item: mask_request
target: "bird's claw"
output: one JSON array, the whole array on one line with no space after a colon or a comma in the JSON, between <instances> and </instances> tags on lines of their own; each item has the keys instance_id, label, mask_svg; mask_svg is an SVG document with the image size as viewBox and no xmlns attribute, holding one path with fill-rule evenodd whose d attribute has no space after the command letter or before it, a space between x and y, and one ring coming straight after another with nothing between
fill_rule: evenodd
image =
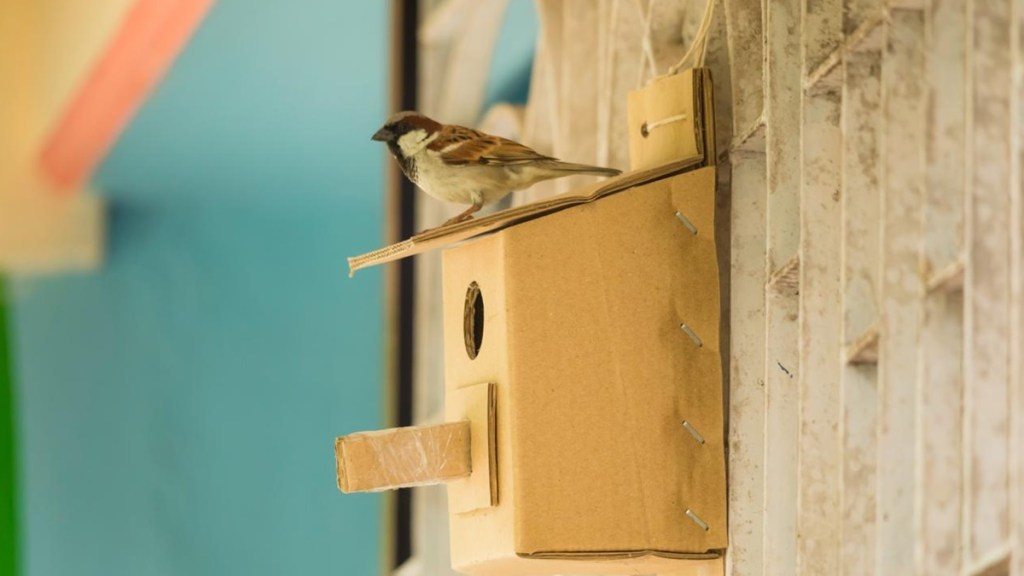
<instances>
[{"instance_id":1,"label":"bird's claw","mask_svg":"<svg viewBox=\"0 0 1024 576\"><path fill-rule=\"evenodd\" d=\"M467 221L473 219L473 214L461 214L444 222L441 227L447 226L461 222Z\"/></svg>"}]
</instances>

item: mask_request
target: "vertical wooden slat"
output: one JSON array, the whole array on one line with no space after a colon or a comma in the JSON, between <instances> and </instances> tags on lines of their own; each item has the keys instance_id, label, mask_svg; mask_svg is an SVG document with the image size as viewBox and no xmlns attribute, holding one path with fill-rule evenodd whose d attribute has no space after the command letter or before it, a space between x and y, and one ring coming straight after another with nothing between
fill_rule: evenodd
<instances>
[{"instance_id":1,"label":"vertical wooden slat","mask_svg":"<svg viewBox=\"0 0 1024 576\"><path fill-rule=\"evenodd\" d=\"M930 279L963 257L964 141L965 130L964 123L966 68L965 53L966 31L966 0L932 0L931 8L926 16L928 101L927 175L928 201L925 207L926 223L924 230L924 268Z\"/></svg>"},{"instance_id":2,"label":"vertical wooden slat","mask_svg":"<svg viewBox=\"0 0 1024 576\"><path fill-rule=\"evenodd\" d=\"M797 358L798 336L798 299L795 291L776 291L769 287L766 302L765 373L765 492L763 533L765 574L796 574L796 537L798 416ZM768 274L774 273L797 256L799 243L800 181L800 147L793 144L800 141L801 46L799 35L791 32L800 26L801 0L773 0L766 3L766 162L767 166L766 241L765 267Z\"/></svg>"},{"instance_id":3,"label":"vertical wooden slat","mask_svg":"<svg viewBox=\"0 0 1024 576\"><path fill-rule=\"evenodd\" d=\"M764 561L764 574L796 574L797 487L798 431L798 412L799 402L796 376L798 368L798 299L795 292L778 293L770 292L766 296L765 401L765 428Z\"/></svg>"},{"instance_id":4,"label":"vertical wooden slat","mask_svg":"<svg viewBox=\"0 0 1024 576\"><path fill-rule=\"evenodd\" d=\"M883 198L881 338L879 348L878 520L877 571L886 574L910 574L914 572L915 494L917 348L920 332L923 280L918 269L924 180L924 66L923 57L924 23L921 11L898 10L892 12L882 72L886 130L885 171Z\"/></svg>"},{"instance_id":5,"label":"vertical wooden slat","mask_svg":"<svg viewBox=\"0 0 1024 576\"><path fill-rule=\"evenodd\" d=\"M842 546L841 557L843 574L856 575L874 574L874 559L876 524L875 464L876 446L875 436L876 412L873 404L877 398L877 367L872 364L846 365L843 370L842 445Z\"/></svg>"},{"instance_id":6,"label":"vertical wooden slat","mask_svg":"<svg viewBox=\"0 0 1024 576\"><path fill-rule=\"evenodd\" d=\"M962 562L960 540L962 485L962 411L961 396L963 387L961 355L963 332L963 296L961 291L940 291L929 294L925 301L921 338L921 357L919 386L921 391L919 434L920 457L917 482L920 492L917 496L920 531L915 542L917 575L957 575Z\"/></svg>"},{"instance_id":7,"label":"vertical wooden slat","mask_svg":"<svg viewBox=\"0 0 1024 576\"><path fill-rule=\"evenodd\" d=\"M762 7L762 0L725 0L724 6L727 26L731 68L734 80L732 84L734 133L740 135L749 133L755 125L761 123L764 106L764 49ZM696 1L694 5L703 4Z\"/></svg>"},{"instance_id":8,"label":"vertical wooden slat","mask_svg":"<svg viewBox=\"0 0 1024 576\"><path fill-rule=\"evenodd\" d=\"M609 101L610 111L608 118L609 144L607 164L616 167L625 167L629 165L626 114L626 93L637 87L638 72L637 68L642 50L642 29L640 15L634 7L635 1L614 0L610 16L614 20L610 27L612 31L612 49L608 55L610 62L608 81L611 97ZM563 43L574 42L575 38L563 38ZM561 94L560 98L571 98L571 94ZM572 17L570 13L563 17Z\"/></svg>"},{"instance_id":9,"label":"vertical wooden slat","mask_svg":"<svg viewBox=\"0 0 1024 576\"><path fill-rule=\"evenodd\" d=\"M716 0L713 19L709 35L706 65L711 71L714 85L715 119L715 137L716 147L719 153L729 150L733 139L732 80L731 65L728 42L728 31L724 14L724 0ZM684 25L684 43L691 37L685 34L686 29L699 25L697 21L702 14L694 13L693 7L685 9L687 14ZM684 6L693 6L686 0L680 0L686 2ZM720 171L720 177L725 173Z\"/></svg>"},{"instance_id":10,"label":"vertical wooden slat","mask_svg":"<svg viewBox=\"0 0 1024 576\"><path fill-rule=\"evenodd\" d=\"M735 576L763 574L762 534L764 491L764 369L765 339L764 293L765 273L764 263L765 227L764 208L766 192L764 153L754 152L734 152L730 157L732 166L731 203L730 375L729 460L730 480L728 488L730 517L729 522L729 547L726 566L727 573Z\"/></svg>"},{"instance_id":11,"label":"vertical wooden slat","mask_svg":"<svg viewBox=\"0 0 1024 576\"><path fill-rule=\"evenodd\" d=\"M973 38L968 62L972 69L969 112L971 127L967 136L971 151L969 181L971 193L968 204L969 232L967 239L969 254L965 286L966 313L965 390L968 463L967 488L968 510L967 524L970 565L982 562L1007 544L1010 533L1009 514L1009 291L1010 223L1009 182L1011 71L1010 30L1011 0L974 0L973 5Z\"/></svg>"},{"instance_id":12,"label":"vertical wooden slat","mask_svg":"<svg viewBox=\"0 0 1024 576\"><path fill-rule=\"evenodd\" d=\"M765 378L765 433L764 574L796 574L796 565L798 412L799 402L796 376L798 367L798 299L795 291L777 291L769 287L766 302ZM800 36L791 32L800 26L801 0L771 0L766 7L766 162L767 166L766 243L765 266L767 274L773 274L797 256L799 243L800 181L800 147L793 144L800 141L801 47Z\"/></svg>"},{"instance_id":13,"label":"vertical wooden slat","mask_svg":"<svg viewBox=\"0 0 1024 576\"><path fill-rule=\"evenodd\" d=\"M840 275L840 236L836 233L841 227L840 181L841 167L840 95L833 91L803 93L801 109L801 192L799 268L799 431L797 541L797 574L836 574L840 572L841 513L840 508L839 370L841 310L835 305L841 296ZM803 76L809 76L825 62L834 58L842 43L842 0L804 0L801 18Z\"/></svg>"},{"instance_id":14,"label":"vertical wooden slat","mask_svg":"<svg viewBox=\"0 0 1024 576\"><path fill-rule=\"evenodd\" d=\"M804 0L803 9L803 21L801 29L803 38L803 66L805 75L819 67L835 52L840 48L843 38L843 0Z\"/></svg>"},{"instance_id":15,"label":"vertical wooden slat","mask_svg":"<svg viewBox=\"0 0 1024 576\"><path fill-rule=\"evenodd\" d=\"M1011 376L1014 388L1013 417L1014 442L1012 446L1015 477L1011 487L1011 492L1016 501L1011 501L1015 515L1015 538L1011 576L1024 576L1024 0L1016 0L1013 6L1014 11L1011 21L1012 30L1010 50L1013 55L1013 94L1011 126L1013 145L1011 151L1011 204L1013 208L1011 225L1012 245L1013 283L1011 293L1015 308L1012 312L1011 317L1015 330L1011 352L1013 356Z\"/></svg>"},{"instance_id":16,"label":"vertical wooden slat","mask_svg":"<svg viewBox=\"0 0 1024 576\"><path fill-rule=\"evenodd\" d=\"M593 128L598 115L598 94L600 90L598 75L594 73L599 64L600 53L597 46L600 41L599 37L591 32L598 28L598 11L592 8L593 0L570 0L557 7L572 16L561 20L561 38L572 40L561 43L562 51L560 69L562 73L558 75L559 94L572 94L573 97L559 97L558 102L558 128L557 147L551 151L560 158L572 158L574 162L594 163L598 162L597 152L598 148L597 133Z\"/></svg>"},{"instance_id":17,"label":"vertical wooden slat","mask_svg":"<svg viewBox=\"0 0 1024 576\"><path fill-rule=\"evenodd\" d=\"M842 27L844 35L848 37L854 33L865 23L877 17L882 13L884 9L882 0L844 0L843 18Z\"/></svg>"},{"instance_id":18,"label":"vertical wooden slat","mask_svg":"<svg viewBox=\"0 0 1024 576\"><path fill-rule=\"evenodd\" d=\"M802 106L802 168L804 177L801 188L799 391L800 404L798 521L797 532L798 572L802 574L839 574L840 527L841 515L839 507L840 471L839 404L840 308L836 305L840 297L840 237L837 232L841 227L840 183L841 139L839 93L828 92L812 96L805 95Z\"/></svg>"},{"instance_id":19,"label":"vertical wooden slat","mask_svg":"<svg viewBox=\"0 0 1024 576\"><path fill-rule=\"evenodd\" d=\"M961 564L960 534L962 499L962 394L963 296L959 289L949 290L932 280L962 266L964 181L965 40L965 0L933 0L925 21L927 78L928 82L926 177L921 268L929 278L930 292L926 295L920 346L919 385L920 393L918 440L920 458L917 468L917 504L921 530L916 542L917 573L923 575L957 574Z\"/></svg>"},{"instance_id":20,"label":"vertical wooden slat","mask_svg":"<svg viewBox=\"0 0 1024 576\"><path fill-rule=\"evenodd\" d=\"M878 313L878 279L882 120L881 109L880 56L879 52L849 53L844 60L842 110L843 133L842 202L842 227L843 255L842 277L843 299L842 336L844 346L849 347L876 328ZM841 371L841 392L842 414L840 426L842 441L842 566L844 574L867 575L874 570L875 523L877 370L874 364L846 364Z\"/></svg>"},{"instance_id":21,"label":"vertical wooden slat","mask_svg":"<svg viewBox=\"0 0 1024 576\"><path fill-rule=\"evenodd\" d=\"M800 140L801 50L800 36L792 32L800 27L801 11L801 0L771 0L767 6L767 66L766 145L768 180L768 227L766 264L769 273L773 273L798 254L799 224L800 149L797 144Z\"/></svg>"},{"instance_id":22,"label":"vertical wooden slat","mask_svg":"<svg viewBox=\"0 0 1024 576\"><path fill-rule=\"evenodd\" d=\"M882 117L880 75L880 56L878 52L850 53L845 58L842 120L844 133L842 178L843 226L841 233L844 244L843 253L843 344L849 347L875 326L878 316L878 277L880 194L881 179Z\"/></svg>"}]
</instances>

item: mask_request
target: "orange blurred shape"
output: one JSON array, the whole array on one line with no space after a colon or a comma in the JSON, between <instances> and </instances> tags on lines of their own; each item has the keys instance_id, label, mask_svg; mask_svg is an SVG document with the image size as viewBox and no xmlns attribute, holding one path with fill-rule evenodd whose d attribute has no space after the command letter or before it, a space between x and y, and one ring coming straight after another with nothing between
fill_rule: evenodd
<instances>
[{"instance_id":1,"label":"orange blurred shape","mask_svg":"<svg viewBox=\"0 0 1024 576\"><path fill-rule=\"evenodd\" d=\"M138 0L129 10L104 51L93 66L80 89L74 94L40 151L39 162L44 176L51 185L46 188L65 195L80 189L173 62L209 9L214 0Z\"/></svg>"}]
</instances>

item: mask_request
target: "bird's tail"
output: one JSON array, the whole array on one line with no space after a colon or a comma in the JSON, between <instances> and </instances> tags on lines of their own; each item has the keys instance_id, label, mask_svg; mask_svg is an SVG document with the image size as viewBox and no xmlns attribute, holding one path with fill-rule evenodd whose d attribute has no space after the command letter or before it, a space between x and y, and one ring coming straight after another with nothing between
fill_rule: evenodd
<instances>
[{"instance_id":1,"label":"bird's tail","mask_svg":"<svg viewBox=\"0 0 1024 576\"><path fill-rule=\"evenodd\" d=\"M549 163L546 167L557 172L562 172L584 174L589 174L603 176L616 176L622 173L617 169L558 161L554 161Z\"/></svg>"}]
</instances>

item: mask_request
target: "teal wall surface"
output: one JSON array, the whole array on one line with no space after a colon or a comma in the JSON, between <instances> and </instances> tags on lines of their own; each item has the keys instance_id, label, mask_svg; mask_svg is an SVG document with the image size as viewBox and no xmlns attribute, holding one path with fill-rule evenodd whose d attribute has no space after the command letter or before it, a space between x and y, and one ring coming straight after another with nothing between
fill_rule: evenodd
<instances>
[{"instance_id":1,"label":"teal wall surface","mask_svg":"<svg viewBox=\"0 0 1024 576\"><path fill-rule=\"evenodd\" d=\"M535 4L530 0L514 0L508 3L496 43L486 86L483 110L485 113L491 105L502 102L525 105L527 101L533 62L539 31L539 22Z\"/></svg>"},{"instance_id":2,"label":"teal wall surface","mask_svg":"<svg viewBox=\"0 0 1024 576\"><path fill-rule=\"evenodd\" d=\"M340 495L335 486L333 438L350 431L382 427L382 285L379 270L346 278L345 257L379 246L382 239L384 154L369 138L387 113L387 2L219 0L171 71L128 128L94 178L95 189L109 200L107 260L99 272L12 281L9 307L17 418L21 573L29 576L290 574L371 576L380 573L382 503L377 495Z\"/></svg>"}]
</instances>

